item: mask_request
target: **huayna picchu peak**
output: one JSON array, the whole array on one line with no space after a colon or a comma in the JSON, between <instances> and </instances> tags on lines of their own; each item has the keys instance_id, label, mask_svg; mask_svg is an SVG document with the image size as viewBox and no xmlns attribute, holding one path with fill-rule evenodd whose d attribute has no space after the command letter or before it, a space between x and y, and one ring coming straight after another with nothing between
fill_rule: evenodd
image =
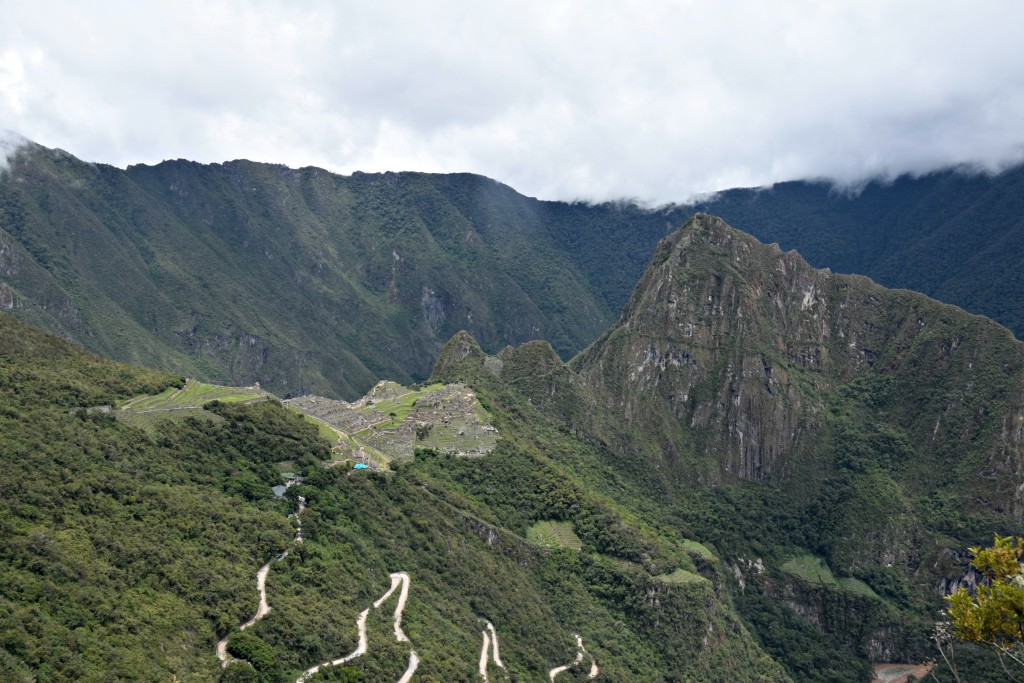
<instances>
[{"instance_id":1,"label":"huayna picchu peak","mask_svg":"<svg viewBox=\"0 0 1024 683\"><path fill-rule=\"evenodd\" d=\"M948 587L975 580L962 566L964 544L985 542L994 530L1019 530L1024 510L1021 499L1024 446L1024 346L1000 325L913 292L881 288L866 278L811 268L798 254L763 244L712 216L699 214L661 242L617 324L566 366L543 341L487 357L465 335L451 341L438 377L496 376L571 435L600 449L649 494L687 534L715 547L741 584L740 609L754 622L764 618L765 600L779 600L853 651L873 660L926 658L929 612ZM488 372L452 369L457 359Z\"/></svg>"}]
</instances>

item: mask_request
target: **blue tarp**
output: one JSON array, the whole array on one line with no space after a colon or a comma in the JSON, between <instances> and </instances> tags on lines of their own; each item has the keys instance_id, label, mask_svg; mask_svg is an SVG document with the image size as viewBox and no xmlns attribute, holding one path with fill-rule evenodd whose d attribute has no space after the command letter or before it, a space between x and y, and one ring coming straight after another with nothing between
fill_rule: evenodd
<instances>
[{"instance_id":1,"label":"blue tarp","mask_svg":"<svg viewBox=\"0 0 1024 683\"><path fill-rule=\"evenodd\" d=\"M369 466L365 464L361 463L358 463L354 465L354 469L358 470L362 470L369 469Z\"/></svg>"}]
</instances>

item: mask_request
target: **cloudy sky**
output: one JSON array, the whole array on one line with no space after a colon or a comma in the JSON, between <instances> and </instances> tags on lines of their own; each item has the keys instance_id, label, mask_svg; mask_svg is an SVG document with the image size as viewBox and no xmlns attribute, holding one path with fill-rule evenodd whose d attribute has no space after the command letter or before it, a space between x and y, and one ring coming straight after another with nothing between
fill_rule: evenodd
<instances>
[{"instance_id":1,"label":"cloudy sky","mask_svg":"<svg viewBox=\"0 0 1024 683\"><path fill-rule=\"evenodd\" d=\"M338 172L391 170L468 171L487 174L535 197L592 200L627 197L653 202L683 201L697 193L796 178L823 177L845 182L964 163L995 170L1024 158L1024 2L928 0L616 1L496 0L241 2L69 2L0 0L0 127L85 159L122 166L180 157L212 163L238 158L329 168Z\"/></svg>"}]
</instances>

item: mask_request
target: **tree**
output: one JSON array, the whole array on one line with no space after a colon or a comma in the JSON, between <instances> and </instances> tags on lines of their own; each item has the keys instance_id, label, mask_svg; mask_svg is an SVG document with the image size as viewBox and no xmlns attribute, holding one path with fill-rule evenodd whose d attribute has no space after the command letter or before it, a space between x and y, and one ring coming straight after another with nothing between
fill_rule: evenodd
<instances>
[{"instance_id":1,"label":"tree","mask_svg":"<svg viewBox=\"0 0 1024 683\"><path fill-rule=\"evenodd\" d=\"M994 650L1007 670L1007 674L1017 680L1021 678L1011 673L1008 666L1024 671L1024 565L1020 562L1024 550L1024 539L1017 537L1002 537L996 534L994 545L988 548L977 547L969 549L973 557L972 564L984 577L973 594L962 587L946 598L954 635L962 640L978 644Z\"/></svg>"}]
</instances>

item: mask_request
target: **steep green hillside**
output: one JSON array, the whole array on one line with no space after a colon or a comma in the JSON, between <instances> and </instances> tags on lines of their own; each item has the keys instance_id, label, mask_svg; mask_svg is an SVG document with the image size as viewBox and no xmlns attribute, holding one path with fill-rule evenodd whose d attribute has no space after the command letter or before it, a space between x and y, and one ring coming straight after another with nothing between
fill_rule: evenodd
<instances>
[{"instance_id":1,"label":"steep green hillside","mask_svg":"<svg viewBox=\"0 0 1024 683\"><path fill-rule=\"evenodd\" d=\"M560 223L629 225L637 213L558 204L564 216L493 181L470 175L440 176L410 173L336 175L315 168L295 169L243 161L209 165L178 161L126 169L84 163L61 151L30 144L20 149L0 178L0 307L108 356L151 365L221 383L249 385L256 381L283 395L315 393L354 400L383 377L406 382L427 376L440 345L459 329L468 329L489 348L544 337L568 358L608 327L646 258L649 243L634 247L633 266L625 272L577 264L576 246L562 241Z\"/></svg>"},{"instance_id":2,"label":"steep green hillside","mask_svg":"<svg viewBox=\"0 0 1024 683\"><path fill-rule=\"evenodd\" d=\"M890 182L872 181L855 194L839 192L827 183L798 182L780 183L770 188L729 190L693 207L716 215L765 242L777 242L785 249L796 249L813 264L839 272L865 274L883 285L915 290L994 319L1024 338L1024 273L1019 266L1024 260L1024 167L1019 166L993 176L950 170L915 178L904 176Z\"/></svg>"},{"instance_id":3,"label":"steep green hillside","mask_svg":"<svg viewBox=\"0 0 1024 683\"><path fill-rule=\"evenodd\" d=\"M498 383L482 384L480 397L505 435L490 455L466 459L425 450L393 472L375 473L322 465L332 459L316 428L274 400L205 403L209 419L170 419L137 428L120 414L163 406L169 413L192 409L173 397L212 398L212 392L185 388L181 379L102 360L0 313L0 455L5 472L0 507L3 548L0 557L0 669L5 680L69 681L238 680L291 681L318 664L358 651L357 622L366 624L366 652L306 680L398 680L416 653L415 681L477 681L483 633L500 636L501 663L487 664L490 680L547 680L551 670L574 662L581 642L586 656L558 680L586 680L594 670L601 680L790 681L758 645L732 606L723 568L704 550L616 502L604 482L615 482L615 466L594 449L560 433L516 393ZM547 522L571 523L580 542L561 549L533 540L531 529ZM282 463L297 469L303 480L278 499L271 493ZM257 611L256 573L263 566L268 614L238 631ZM401 605L404 640L396 639L391 621ZM125 410L107 408L142 393L160 398L132 401ZM244 658L222 669L216 649L225 637L224 659ZM384 597L400 571L407 577L399 591Z\"/></svg>"},{"instance_id":4,"label":"steep green hillside","mask_svg":"<svg viewBox=\"0 0 1024 683\"><path fill-rule=\"evenodd\" d=\"M999 325L910 292L886 290L862 278L814 270L796 254L762 244L711 216L699 215L661 243L618 324L565 368L549 350L531 350L533 373L511 371L508 360L500 371L525 388L534 404L559 417L570 430L619 454L624 468L651 471L679 526L723 555L746 588L740 603L753 623L763 624L772 599L779 599L857 653L875 660L925 657L925 633L945 588L962 578L964 546L986 543L993 533L1019 533L1022 527L1021 468L1024 456L1024 346ZM769 651L785 652L770 640L785 630L759 630ZM803 571L817 561L823 572Z\"/></svg>"}]
</instances>

